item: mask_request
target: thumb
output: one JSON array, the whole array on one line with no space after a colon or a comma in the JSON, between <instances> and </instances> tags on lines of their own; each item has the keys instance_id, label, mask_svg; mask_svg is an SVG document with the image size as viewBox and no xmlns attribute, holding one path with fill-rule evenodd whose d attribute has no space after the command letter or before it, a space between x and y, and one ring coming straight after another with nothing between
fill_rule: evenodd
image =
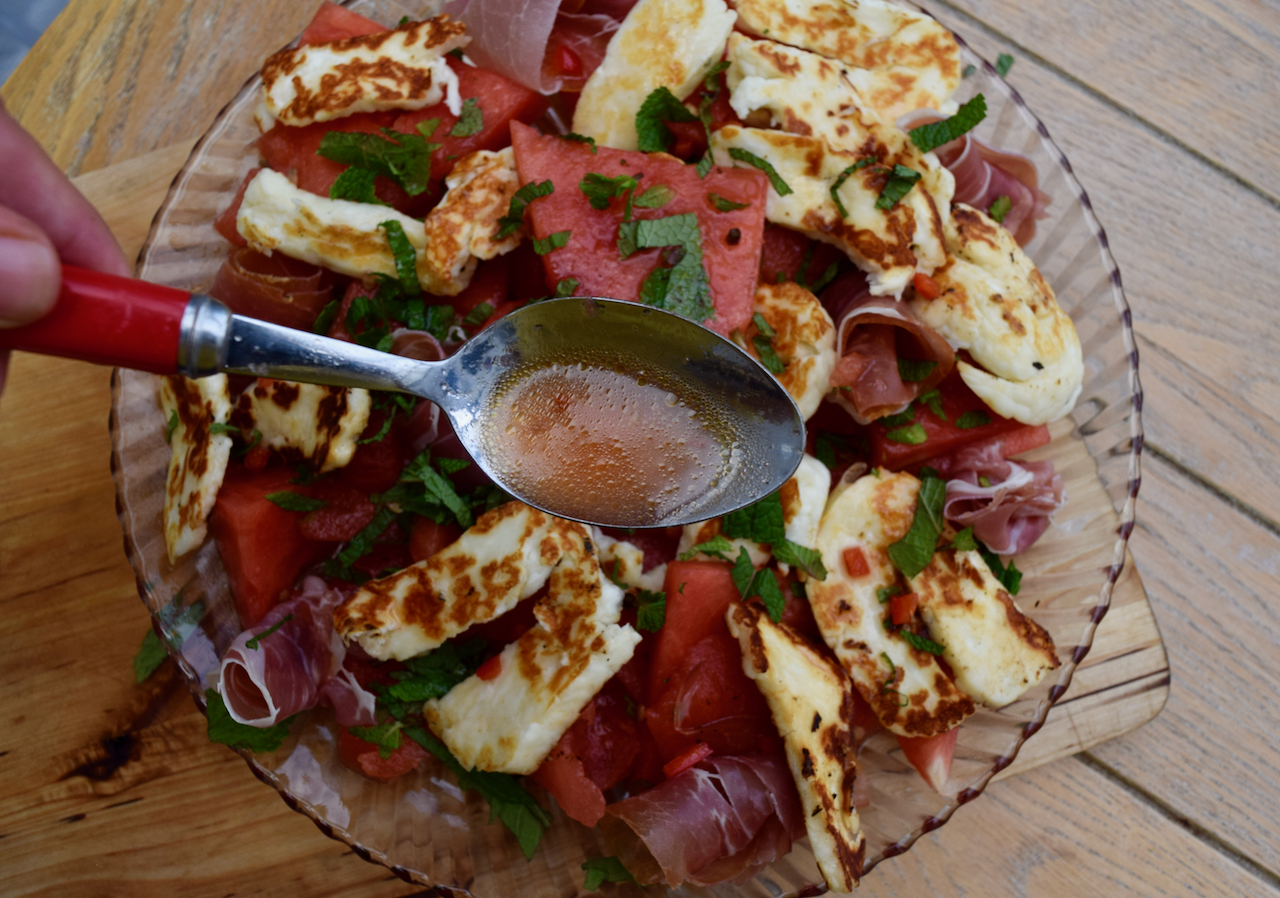
<instances>
[{"instance_id":1,"label":"thumb","mask_svg":"<svg viewBox=\"0 0 1280 898\"><path fill-rule=\"evenodd\" d=\"M59 257L50 240L39 227L23 216L5 207L0 207L0 327L13 327L30 323L49 311L58 297L61 283L61 273Z\"/></svg>"}]
</instances>

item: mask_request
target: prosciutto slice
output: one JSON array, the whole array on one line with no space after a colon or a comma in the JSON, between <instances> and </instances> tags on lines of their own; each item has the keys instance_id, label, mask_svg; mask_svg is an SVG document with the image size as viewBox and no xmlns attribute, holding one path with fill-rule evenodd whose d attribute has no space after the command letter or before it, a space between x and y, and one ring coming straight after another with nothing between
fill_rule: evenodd
<instances>
[{"instance_id":1,"label":"prosciutto slice","mask_svg":"<svg viewBox=\"0 0 1280 898\"><path fill-rule=\"evenodd\" d=\"M999 441L982 445L966 447L957 452L949 470L944 516L960 527L972 527L974 534L996 554L1015 555L1028 549L1047 529L1051 516L1064 502L1063 485L1051 462L1014 461L1002 458ZM990 486L980 486L980 478L985 478Z\"/></svg>"},{"instance_id":2,"label":"prosciutto slice","mask_svg":"<svg viewBox=\"0 0 1280 898\"><path fill-rule=\"evenodd\" d=\"M664 882L673 887L685 882L708 886L729 879L741 883L789 851L793 840L805 834L802 813L793 780L782 757L761 755L733 757L713 757L650 790L610 805L600 824L616 855L643 885Z\"/></svg>"},{"instance_id":3,"label":"prosciutto slice","mask_svg":"<svg viewBox=\"0 0 1280 898\"><path fill-rule=\"evenodd\" d=\"M1047 217L1046 207L1052 202L1052 197L1038 189L1038 173L1033 162L1024 156L993 149L967 134L955 140L938 147L934 151L940 162L951 171L955 179L954 203L962 203L985 212L1001 196L1007 196L1012 204L1001 223L1024 248L1035 236L1037 220ZM924 108L898 118L897 127L906 130L941 119L942 115L934 110Z\"/></svg>"},{"instance_id":4,"label":"prosciutto slice","mask_svg":"<svg viewBox=\"0 0 1280 898\"><path fill-rule=\"evenodd\" d=\"M465 52L479 65L497 72L545 95L553 94L563 88L580 89L582 83L603 57L605 45L632 4L616 2L576 4L580 9L560 11L561 0L533 0L515 5L508 0L452 0L443 11L465 23L473 40ZM552 43L569 47L582 60L584 71L571 79L544 73L543 62L548 48ZM602 7L598 13L591 8L596 4Z\"/></svg>"},{"instance_id":5,"label":"prosciutto slice","mask_svg":"<svg viewBox=\"0 0 1280 898\"><path fill-rule=\"evenodd\" d=\"M837 402L862 425L905 408L912 400L934 388L954 368L954 352L943 337L922 322L907 303L892 298L871 295L862 272L851 272L838 279L823 293L823 303L837 323L837 365L830 378ZM934 361L936 365L929 375L919 382L903 382L897 361L900 357L917 361Z\"/></svg>"},{"instance_id":6,"label":"prosciutto slice","mask_svg":"<svg viewBox=\"0 0 1280 898\"><path fill-rule=\"evenodd\" d=\"M264 320L309 332L321 310L332 300L333 274L325 269L277 253L267 256L246 247L233 250L217 273L209 294L223 302L235 313Z\"/></svg>"},{"instance_id":7,"label":"prosciutto slice","mask_svg":"<svg viewBox=\"0 0 1280 898\"><path fill-rule=\"evenodd\" d=\"M360 686L343 665L347 649L333 629L332 614L344 597L318 577L307 577L298 595L272 609L256 626L240 634L222 658L217 687L233 720L256 727L268 727L316 705L323 697L333 705L339 724L346 726L368 726L374 723L375 696Z\"/></svg>"}]
</instances>

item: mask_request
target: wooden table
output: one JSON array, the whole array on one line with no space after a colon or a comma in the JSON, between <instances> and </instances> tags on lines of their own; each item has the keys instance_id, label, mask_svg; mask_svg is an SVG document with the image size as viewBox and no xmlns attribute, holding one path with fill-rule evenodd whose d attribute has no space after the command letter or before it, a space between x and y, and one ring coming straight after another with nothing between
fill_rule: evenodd
<instances>
[{"instance_id":1,"label":"wooden table","mask_svg":"<svg viewBox=\"0 0 1280 898\"><path fill-rule=\"evenodd\" d=\"M1005 780L906 855L882 864L864 880L863 894L889 896L1280 895L1280 701L1276 697L1280 655L1280 386L1278 380L1280 245L1280 7L1272 0L1080 0L1069 5L1021 0L957 0L927 5L989 60L1008 52L1017 60L1009 77L1070 157L1108 232L1134 312L1146 396L1144 476L1132 552L1156 613L1172 670L1172 696L1155 721L1111 741ZM328 839L247 773L240 758L203 738L203 721L170 666L139 687L130 661L149 624L121 550L107 459L108 371L19 355L0 406L0 895L180 896L277 895L399 896L422 893ZM187 149L263 58L306 24L315 0L73 0L3 89L5 103L106 213L131 257ZM1107 619L1100 640L1120 625Z\"/></svg>"}]
</instances>

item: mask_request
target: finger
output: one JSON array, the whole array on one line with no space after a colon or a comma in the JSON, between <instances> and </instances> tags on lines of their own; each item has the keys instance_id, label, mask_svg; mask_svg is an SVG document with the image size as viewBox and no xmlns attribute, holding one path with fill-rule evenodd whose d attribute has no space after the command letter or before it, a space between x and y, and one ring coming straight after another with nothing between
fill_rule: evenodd
<instances>
[{"instance_id":1,"label":"finger","mask_svg":"<svg viewBox=\"0 0 1280 898\"><path fill-rule=\"evenodd\" d=\"M14 211L0 206L0 327L11 327L30 323L45 314L57 299L61 282L59 258L51 241L37 225Z\"/></svg>"},{"instance_id":2,"label":"finger","mask_svg":"<svg viewBox=\"0 0 1280 898\"><path fill-rule=\"evenodd\" d=\"M0 102L0 204L20 214L36 224L46 233L63 262L125 276L132 274L131 268L103 219L30 135L11 117Z\"/></svg>"}]
</instances>

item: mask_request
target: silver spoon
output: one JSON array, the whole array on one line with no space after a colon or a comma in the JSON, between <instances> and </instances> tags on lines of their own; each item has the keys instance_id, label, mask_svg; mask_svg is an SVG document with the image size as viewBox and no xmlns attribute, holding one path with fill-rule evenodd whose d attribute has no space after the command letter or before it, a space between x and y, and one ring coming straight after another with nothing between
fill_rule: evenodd
<instances>
[{"instance_id":1,"label":"silver spoon","mask_svg":"<svg viewBox=\"0 0 1280 898\"><path fill-rule=\"evenodd\" d=\"M611 299L572 297L527 305L484 329L443 362L423 362L237 315L213 297L64 266L64 289L52 314L33 325L0 332L0 346L160 373L199 377L225 372L336 386L398 391L433 400L448 416L462 444L479 467L512 496L552 514L587 523L623 527L669 527L718 517L770 494L789 479L803 457L804 423L790 396L763 367L732 342L680 316L643 305Z\"/></svg>"}]
</instances>

